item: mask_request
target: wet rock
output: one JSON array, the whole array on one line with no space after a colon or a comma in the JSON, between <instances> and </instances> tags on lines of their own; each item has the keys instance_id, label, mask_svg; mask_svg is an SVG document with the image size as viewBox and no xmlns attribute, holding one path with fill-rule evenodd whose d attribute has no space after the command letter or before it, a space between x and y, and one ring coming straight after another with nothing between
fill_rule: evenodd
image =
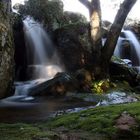
<instances>
[{"instance_id":1,"label":"wet rock","mask_svg":"<svg viewBox=\"0 0 140 140\"><path fill-rule=\"evenodd\" d=\"M105 95L106 99L102 100L100 103L100 105L106 105L115 104L128 103L135 102L139 100L132 94L130 94L123 92L119 92L115 91L111 93Z\"/></svg>"},{"instance_id":2,"label":"wet rock","mask_svg":"<svg viewBox=\"0 0 140 140\"><path fill-rule=\"evenodd\" d=\"M68 91L75 91L77 88L77 83L76 79L75 79L70 75L66 73L59 73L52 79L37 85L29 89L28 94L32 96L36 96L51 95L63 95Z\"/></svg>"},{"instance_id":3,"label":"wet rock","mask_svg":"<svg viewBox=\"0 0 140 140\"><path fill-rule=\"evenodd\" d=\"M13 93L12 90L13 79L14 71L14 50L12 36L12 29L11 25L12 25L10 16L11 12L11 2L10 0L6 1L5 0L1 0L0 3L0 98L7 97L5 96L9 96Z\"/></svg>"},{"instance_id":4,"label":"wet rock","mask_svg":"<svg viewBox=\"0 0 140 140\"><path fill-rule=\"evenodd\" d=\"M119 59L112 59L112 60L110 64L110 75L112 79L114 79L124 81L124 80L128 82L131 86L137 86L138 84L137 79L136 81L137 74L138 74L136 70L125 63L123 60Z\"/></svg>"}]
</instances>

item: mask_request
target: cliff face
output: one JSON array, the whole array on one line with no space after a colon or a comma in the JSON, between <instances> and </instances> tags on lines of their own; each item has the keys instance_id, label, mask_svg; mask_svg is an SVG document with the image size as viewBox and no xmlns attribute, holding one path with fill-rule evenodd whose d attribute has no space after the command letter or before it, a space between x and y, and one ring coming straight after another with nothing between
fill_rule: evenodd
<instances>
[{"instance_id":1,"label":"cliff face","mask_svg":"<svg viewBox=\"0 0 140 140\"><path fill-rule=\"evenodd\" d=\"M11 0L0 0L0 98L7 97L5 96L10 96L12 94L11 90L13 79L14 58L14 51L12 35L12 30L11 15Z\"/></svg>"}]
</instances>

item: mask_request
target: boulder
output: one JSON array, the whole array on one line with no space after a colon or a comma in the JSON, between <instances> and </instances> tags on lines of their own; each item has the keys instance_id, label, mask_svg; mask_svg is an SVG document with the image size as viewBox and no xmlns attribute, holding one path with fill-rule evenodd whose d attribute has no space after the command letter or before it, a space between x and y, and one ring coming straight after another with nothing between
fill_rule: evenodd
<instances>
[{"instance_id":1,"label":"boulder","mask_svg":"<svg viewBox=\"0 0 140 140\"><path fill-rule=\"evenodd\" d=\"M133 67L129 66L129 64L126 64L126 62L118 58L114 58L116 57L112 58L111 62L110 63L110 69L109 67L110 71L110 75L112 79L120 80L123 81L127 81L131 86L135 86L138 85L137 78L138 73L137 72Z\"/></svg>"},{"instance_id":2,"label":"boulder","mask_svg":"<svg viewBox=\"0 0 140 140\"><path fill-rule=\"evenodd\" d=\"M12 37L13 39L12 33L12 29L11 25L12 25L10 17L11 15L11 2L10 0L4 1L6 0L1 0L0 3L0 98L3 98L7 96L10 96L12 93L13 78L14 74L14 51L13 42Z\"/></svg>"},{"instance_id":3,"label":"boulder","mask_svg":"<svg viewBox=\"0 0 140 140\"><path fill-rule=\"evenodd\" d=\"M53 79L47 81L37 85L29 89L28 94L28 95L33 96L43 96L54 95L56 96L65 95L66 92L71 91L76 91L77 87L78 83L77 85L77 80L72 76L70 74L66 73L62 72L64 73L57 73Z\"/></svg>"}]
</instances>

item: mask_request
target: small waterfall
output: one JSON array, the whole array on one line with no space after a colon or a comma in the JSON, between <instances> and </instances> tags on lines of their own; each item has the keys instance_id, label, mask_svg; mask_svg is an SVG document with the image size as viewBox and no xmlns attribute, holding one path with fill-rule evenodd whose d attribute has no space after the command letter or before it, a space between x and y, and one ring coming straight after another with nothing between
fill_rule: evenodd
<instances>
[{"instance_id":1,"label":"small waterfall","mask_svg":"<svg viewBox=\"0 0 140 140\"><path fill-rule=\"evenodd\" d=\"M16 91L15 92L16 95L27 95L28 91L28 89L42 82L50 79L54 77L54 75L58 72L63 72L62 67L60 63L59 58L55 50L54 46L46 32L41 24L37 22L32 18L30 17L28 17L23 21L24 27L25 38L27 50L27 59L28 63L27 74L30 75L30 81L24 82L15 82Z\"/></svg>"},{"instance_id":2,"label":"small waterfall","mask_svg":"<svg viewBox=\"0 0 140 140\"><path fill-rule=\"evenodd\" d=\"M60 62L58 57L56 54L54 46L49 37L43 28L43 26L37 22L32 18L30 17L28 17L23 21L24 25L24 29L26 41L27 53L27 58L29 65L28 67L29 73L33 73L32 76L33 79L40 78L51 79L57 72L61 72L62 70L60 66Z\"/></svg>"},{"instance_id":3,"label":"small waterfall","mask_svg":"<svg viewBox=\"0 0 140 140\"><path fill-rule=\"evenodd\" d=\"M119 37L117 43L114 53L114 56L121 57L121 45L124 39L125 38Z\"/></svg>"},{"instance_id":4,"label":"small waterfall","mask_svg":"<svg viewBox=\"0 0 140 140\"><path fill-rule=\"evenodd\" d=\"M136 56L135 56L132 54L132 57L136 57L138 60L137 60L138 61L138 66L140 66L140 44L136 36L132 31L129 30L125 30L125 32L124 32L129 41L132 47L131 47L131 50L133 54L133 49L134 49L135 52L136 52ZM133 48L132 48L133 47Z\"/></svg>"},{"instance_id":5,"label":"small waterfall","mask_svg":"<svg viewBox=\"0 0 140 140\"><path fill-rule=\"evenodd\" d=\"M119 37L114 53L115 56L117 56L122 59L130 59L132 61L132 65L135 66L140 66L140 44L136 36L132 31L128 30L123 30L122 32L124 35L124 37ZM128 43L130 47L131 48L123 48L126 47L125 44L126 43ZM127 54L127 56L123 55L126 54Z\"/></svg>"}]
</instances>

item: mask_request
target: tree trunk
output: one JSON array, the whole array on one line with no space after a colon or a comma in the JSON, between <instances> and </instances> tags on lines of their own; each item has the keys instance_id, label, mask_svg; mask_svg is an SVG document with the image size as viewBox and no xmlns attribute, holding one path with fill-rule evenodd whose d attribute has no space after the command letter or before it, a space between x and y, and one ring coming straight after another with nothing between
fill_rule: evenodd
<instances>
[{"instance_id":1,"label":"tree trunk","mask_svg":"<svg viewBox=\"0 0 140 140\"><path fill-rule=\"evenodd\" d=\"M92 64L92 69L94 72L95 76L99 76L101 70L100 70L101 54L102 41L101 38L101 15L100 0L93 0L90 2L87 0L78 0L82 3L88 8L90 16L90 31L91 47L92 45L91 49L92 53L91 52Z\"/></svg>"},{"instance_id":2,"label":"tree trunk","mask_svg":"<svg viewBox=\"0 0 140 140\"><path fill-rule=\"evenodd\" d=\"M124 1L121 5L119 10L117 14L114 22L111 27L107 37L107 39L104 46L102 50L102 60L101 64L102 72L103 75L107 73L108 73L109 63L112 56L114 52L117 42L118 39L122 29L123 25L128 14L131 9L137 0L124 0Z\"/></svg>"},{"instance_id":3,"label":"tree trunk","mask_svg":"<svg viewBox=\"0 0 140 140\"><path fill-rule=\"evenodd\" d=\"M107 39L104 46L101 51L102 42L101 29L101 13L100 4L100 0L93 0L90 2L87 0L78 0L87 7L89 11L90 15L90 29L91 33L92 53L92 63L93 69L95 76L95 78L104 78L108 77L109 63L112 56L114 52L117 42L119 36L121 32L123 25L128 14L131 9L137 0L124 0L124 1L121 5L119 10L117 14L114 22L108 34Z\"/></svg>"},{"instance_id":4,"label":"tree trunk","mask_svg":"<svg viewBox=\"0 0 140 140\"><path fill-rule=\"evenodd\" d=\"M100 0L92 0L91 3L91 5L94 5L94 7L91 12L90 15L90 27L91 35L92 51L92 65L95 77L98 77L100 74L101 69L100 69L101 53L102 42L101 37L101 15Z\"/></svg>"}]
</instances>

